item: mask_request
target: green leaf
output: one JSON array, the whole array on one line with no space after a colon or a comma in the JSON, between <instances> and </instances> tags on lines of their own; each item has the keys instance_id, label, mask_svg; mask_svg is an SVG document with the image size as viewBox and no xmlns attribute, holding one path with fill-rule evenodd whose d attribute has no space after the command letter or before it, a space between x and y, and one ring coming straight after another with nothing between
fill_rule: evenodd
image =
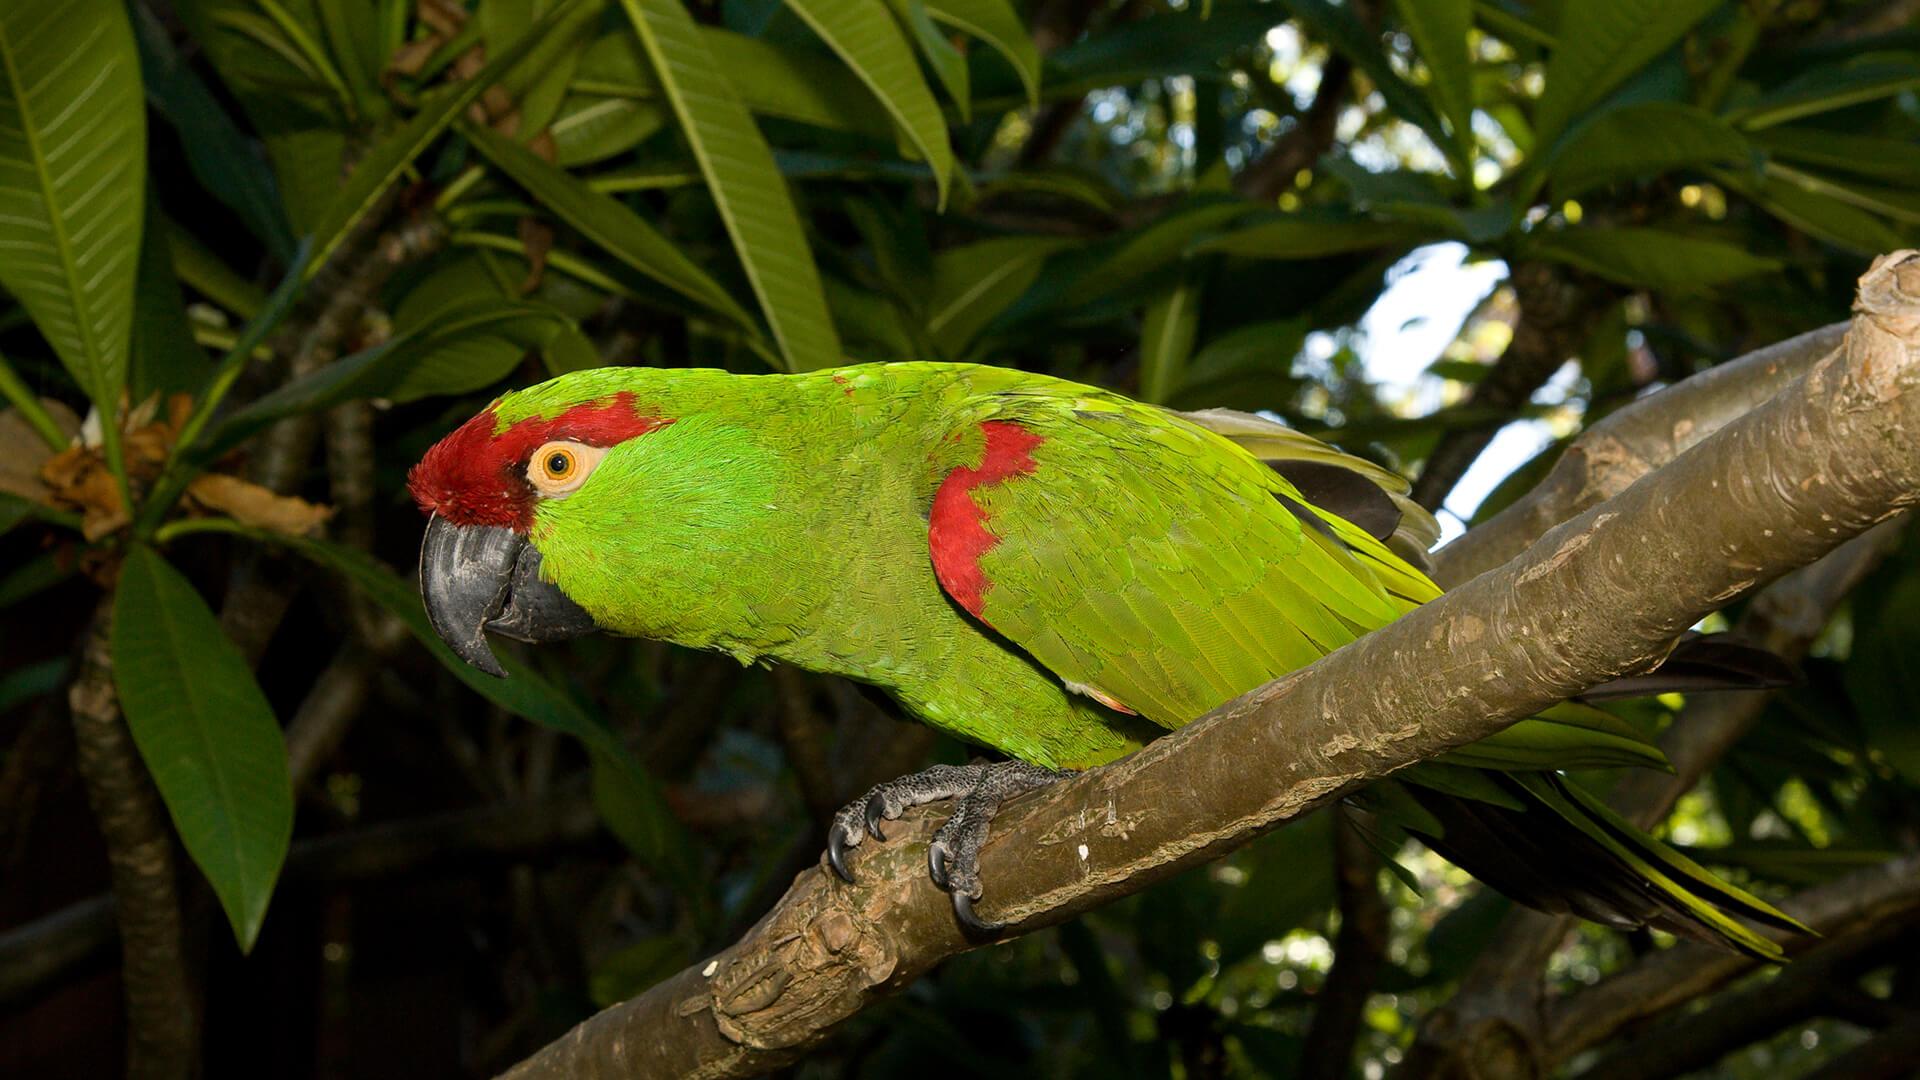
<instances>
[{"instance_id":1,"label":"green leaf","mask_svg":"<svg viewBox=\"0 0 1920 1080\"><path fill-rule=\"evenodd\" d=\"M108 415L118 408L126 378L145 185L146 130L137 53L124 6L117 0L76 0L63 4L7 3L0 8L0 174L0 284L18 298L80 387Z\"/></svg>"},{"instance_id":2,"label":"green leaf","mask_svg":"<svg viewBox=\"0 0 1920 1080\"><path fill-rule=\"evenodd\" d=\"M606 0L582 0L548 30L523 63L500 80L520 115L516 136L525 141L547 128L557 115L592 30L598 25ZM535 15L547 14L553 5L547 0L486 0L478 10L483 39L490 55L529 32Z\"/></svg>"},{"instance_id":3,"label":"green leaf","mask_svg":"<svg viewBox=\"0 0 1920 1080\"><path fill-rule=\"evenodd\" d=\"M1908 563L1892 563L1874 574L1875 589L1859 589L1855 644L1844 670L1845 689L1859 716L1869 747L1911 783L1920 784L1920 726L1914 719L1920 712L1920 669L1916 669L1912 659L1920 648L1920 574Z\"/></svg>"},{"instance_id":4,"label":"green leaf","mask_svg":"<svg viewBox=\"0 0 1920 1080\"><path fill-rule=\"evenodd\" d=\"M1908 224L1920 223L1920 192L1840 180L1776 163L1769 163L1766 168L1767 175L1797 187L1811 194L1824 197Z\"/></svg>"},{"instance_id":5,"label":"green leaf","mask_svg":"<svg viewBox=\"0 0 1920 1080\"><path fill-rule=\"evenodd\" d=\"M520 353L541 347L562 318L546 306L492 300L476 302L443 312L427 326L342 359L314 373L280 387L227 417L195 454L201 461L225 452L265 426L285 417L319 411L356 398L387 397L401 402L435 394L463 392L493 382L505 371L475 372L460 365L461 353L446 354L450 347L480 337L512 337L522 341Z\"/></svg>"},{"instance_id":6,"label":"green leaf","mask_svg":"<svg viewBox=\"0 0 1920 1080\"><path fill-rule=\"evenodd\" d=\"M1779 87L1749 105L1732 112L1728 118L1746 130L1756 130L1898 94L1920 87L1920 65L1910 59L1896 60L1866 57L1857 60L1813 69Z\"/></svg>"},{"instance_id":7,"label":"green leaf","mask_svg":"<svg viewBox=\"0 0 1920 1080\"><path fill-rule=\"evenodd\" d=\"M1712 174L1723 185L1752 199L1775 217L1801 231L1844 249L1867 257L1905 247L1903 237L1879 218L1856 207L1773 176L1765 176L1756 180L1746 173L1716 171Z\"/></svg>"},{"instance_id":8,"label":"green leaf","mask_svg":"<svg viewBox=\"0 0 1920 1080\"><path fill-rule=\"evenodd\" d=\"M0 714L5 714L34 699L53 692L65 684L68 662L63 656L15 668L0 675Z\"/></svg>"},{"instance_id":9,"label":"green leaf","mask_svg":"<svg viewBox=\"0 0 1920 1080\"><path fill-rule=\"evenodd\" d=\"M954 162L943 118L915 60L913 51L882 0L787 0L788 6L834 50L872 92L934 171L938 205L944 207Z\"/></svg>"},{"instance_id":10,"label":"green leaf","mask_svg":"<svg viewBox=\"0 0 1920 1080\"><path fill-rule=\"evenodd\" d=\"M1573 130L1554 147L1547 168L1557 195L1568 198L1615 180L1655 176L1670 169L1701 164L1739 165L1753 156L1749 144L1725 122L1692 105L1650 102L1616 108Z\"/></svg>"},{"instance_id":11,"label":"green leaf","mask_svg":"<svg viewBox=\"0 0 1920 1080\"><path fill-rule=\"evenodd\" d=\"M632 998L682 969L694 959L692 944L685 935L666 934L642 939L611 954L593 968L589 981L589 995L597 1006L606 1008Z\"/></svg>"},{"instance_id":12,"label":"green leaf","mask_svg":"<svg viewBox=\"0 0 1920 1080\"><path fill-rule=\"evenodd\" d=\"M1174 210L1121 239L1079 279L1067 285L1060 302L1074 307L1118 292L1183 257L1196 236L1258 211L1255 204L1242 200L1201 197Z\"/></svg>"},{"instance_id":13,"label":"green leaf","mask_svg":"<svg viewBox=\"0 0 1920 1080\"><path fill-rule=\"evenodd\" d=\"M1303 259L1380 248L1408 248L1438 237L1433 229L1417 223L1380 221L1362 218L1293 216L1276 218L1262 218L1192 245L1190 254L1223 254L1262 259Z\"/></svg>"},{"instance_id":14,"label":"green leaf","mask_svg":"<svg viewBox=\"0 0 1920 1080\"><path fill-rule=\"evenodd\" d=\"M189 169L204 188L236 215L282 264L290 260L295 242L271 169L258 142L246 136L173 45L172 39L144 5L131 5L146 95L157 111L177 129Z\"/></svg>"},{"instance_id":15,"label":"green leaf","mask_svg":"<svg viewBox=\"0 0 1920 1080\"><path fill-rule=\"evenodd\" d=\"M1658 291L1689 292L1779 268L1779 262L1753 255L1745 247L1682 235L1659 229L1635 227L1607 228L1570 228L1531 237L1526 248L1531 255L1571 265L1627 285Z\"/></svg>"},{"instance_id":16,"label":"green leaf","mask_svg":"<svg viewBox=\"0 0 1920 1080\"><path fill-rule=\"evenodd\" d=\"M1041 72L1041 59L1030 32L1008 0L925 0L925 9L932 18L962 31L980 40L1004 57L1019 78L1031 106L1039 103Z\"/></svg>"},{"instance_id":17,"label":"green leaf","mask_svg":"<svg viewBox=\"0 0 1920 1080\"><path fill-rule=\"evenodd\" d=\"M554 140L556 163L562 167L572 167L604 160L626 152L666 126L670 117L664 106L653 102L619 97L596 97L574 94L566 98L557 117L547 129Z\"/></svg>"},{"instance_id":18,"label":"green leaf","mask_svg":"<svg viewBox=\"0 0 1920 1080\"><path fill-rule=\"evenodd\" d=\"M1144 312L1140 350L1140 397L1149 403L1166 403L1183 384L1196 333L1201 299L1201 288L1196 282L1182 280L1150 301Z\"/></svg>"},{"instance_id":19,"label":"green leaf","mask_svg":"<svg viewBox=\"0 0 1920 1080\"><path fill-rule=\"evenodd\" d=\"M1045 61L1041 92L1048 99L1075 97L1095 89L1178 75L1225 79L1221 58L1255 42L1283 18L1287 11L1262 4L1231 5L1204 16L1197 4L1188 4L1186 10L1159 13L1091 34L1050 54ZM955 0L971 7L975 0Z\"/></svg>"},{"instance_id":20,"label":"green leaf","mask_svg":"<svg viewBox=\"0 0 1920 1080\"><path fill-rule=\"evenodd\" d=\"M173 263L168 224L149 193L145 226L142 232L135 307L137 332L132 336L128 380L132 401L143 401L153 392L197 391L213 369L206 353L193 339Z\"/></svg>"},{"instance_id":21,"label":"green leaf","mask_svg":"<svg viewBox=\"0 0 1920 1080\"><path fill-rule=\"evenodd\" d=\"M642 861L688 878L693 864L690 842L667 806L659 785L604 723L551 683L507 653L499 657L509 676L500 680L477 670L455 655L431 628L416 587L368 554L336 543L276 536L272 538L342 576L401 621L427 651L463 683L489 701L514 714L582 740L595 761L596 804L609 818L617 834Z\"/></svg>"},{"instance_id":22,"label":"green leaf","mask_svg":"<svg viewBox=\"0 0 1920 1080\"><path fill-rule=\"evenodd\" d=\"M794 48L712 27L700 27L699 36L743 104L755 115L777 117L891 141L895 128L865 85L843 64L824 51ZM623 29L606 35L589 47L582 59L573 88L578 93L655 100L665 94L639 38Z\"/></svg>"},{"instance_id":23,"label":"green leaf","mask_svg":"<svg viewBox=\"0 0 1920 1080\"><path fill-rule=\"evenodd\" d=\"M1073 245L1069 239L1021 236L992 239L941 251L934 258L932 287L927 305L927 334L947 356L958 359L985 326L1035 283L1048 256Z\"/></svg>"},{"instance_id":24,"label":"green leaf","mask_svg":"<svg viewBox=\"0 0 1920 1080\"><path fill-rule=\"evenodd\" d=\"M971 121L970 73L965 56L935 25L923 0L888 0L895 14L912 35L922 57L933 71L955 105L963 123Z\"/></svg>"},{"instance_id":25,"label":"green leaf","mask_svg":"<svg viewBox=\"0 0 1920 1080\"><path fill-rule=\"evenodd\" d=\"M1920 145L1903 140L1846 134L1808 127L1771 127L1749 135L1753 143L1777 158L1826 169L1900 183L1912 183L1914 177L1920 176Z\"/></svg>"},{"instance_id":26,"label":"green leaf","mask_svg":"<svg viewBox=\"0 0 1920 1080\"><path fill-rule=\"evenodd\" d=\"M464 125L462 131L481 152L551 211L624 264L716 312L739 327L756 330L754 319L709 275L643 219L613 197L602 194L509 139L479 126Z\"/></svg>"},{"instance_id":27,"label":"green leaf","mask_svg":"<svg viewBox=\"0 0 1920 1080\"><path fill-rule=\"evenodd\" d=\"M283 737L273 712L245 661L192 585L151 548L136 544L128 549L115 592L111 630L114 680L127 725L186 848L221 902L243 953L255 942L289 845L294 808Z\"/></svg>"},{"instance_id":28,"label":"green leaf","mask_svg":"<svg viewBox=\"0 0 1920 1080\"><path fill-rule=\"evenodd\" d=\"M1565 0L1561 7L1556 46L1546 69L1546 87L1534 112L1535 146L1550 147L1576 116L1674 44L1707 13L1720 6L1721 0Z\"/></svg>"},{"instance_id":29,"label":"green leaf","mask_svg":"<svg viewBox=\"0 0 1920 1080\"><path fill-rule=\"evenodd\" d=\"M1471 121L1473 112L1472 63L1467 46L1474 16L1470 0L1395 0L1395 10L1426 64L1432 80L1427 91L1449 124L1460 162L1471 160L1474 143Z\"/></svg>"},{"instance_id":30,"label":"green leaf","mask_svg":"<svg viewBox=\"0 0 1920 1080\"><path fill-rule=\"evenodd\" d=\"M796 208L767 146L680 0L621 0L645 48L698 162L789 369L799 371L835 366L842 354Z\"/></svg>"},{"instance_id":31,"label":"green leaf","mask_svg":"<svg viewBox=\"0 0 1920 1080\"><path fill-rule=\"evenodd\" d=\"M493 53L487 65L473 77L429 99L420 112L397 131L372 146L311 230L316 239L309 271L317 273L358 222L373 207L403 171L412 164L483 91L502 78L545 38L572 6L572 0L561 0L510 46Z\"/></svg>"}]
</instances>

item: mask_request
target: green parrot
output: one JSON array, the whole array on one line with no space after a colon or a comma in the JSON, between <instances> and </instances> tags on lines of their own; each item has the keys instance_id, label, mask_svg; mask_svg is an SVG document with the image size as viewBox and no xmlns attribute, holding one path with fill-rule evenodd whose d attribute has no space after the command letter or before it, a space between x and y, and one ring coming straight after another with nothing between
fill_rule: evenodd
<instances>
[{"instance_id":1,"label":"green parrot","mask_svg":"<svg viewBox=\"0 0 1920 1080\"><path fill-rule=\"evenodd\" d=\"M991 931L972 908L983 891L976 860L994 812L1004 800L1117 757L1385 624L1441 592L1416 566L1438 532L1396 475L1259 417L1234 412L1174 413L1103 390L1024 371L962 364L897 362L764 377L690 369L612 368L575 372L500 398L433 447L409 475L410 492L430 518L419 565L424 601L436 630L468 663L501 676L485 632L542 642L598 630L727 652L743 663L782 662L875 685L924 723L1011 760L931 769L877 787L834 818L827 861L849 880L848 852L910 806L951 799L955 808L929 846L930 871L968 927ZM1383 837L1410 833L1518 902L1623 928L1651 926L1776 960L1781 950L1740 920L1805 929L1618 818L1554 769L1666 763L1634 727L1587 705L1569 702L1365 790L1356 800Z\"/></svg>"}]
</instances>

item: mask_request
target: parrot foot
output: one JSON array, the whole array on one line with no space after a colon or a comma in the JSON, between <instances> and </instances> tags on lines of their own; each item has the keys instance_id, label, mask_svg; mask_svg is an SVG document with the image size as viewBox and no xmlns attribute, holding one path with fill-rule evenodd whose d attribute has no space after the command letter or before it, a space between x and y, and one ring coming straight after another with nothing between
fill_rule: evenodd
<instances>
[{"instance_id":1,"label":"parrot foot","mask_svg":"<svg viewBox=\"0 0 1920 1080\"><path fill-rule=\"evenodd\" d=\"M978 763L964 766L940 765L879 784L835 814L828 836L827 859L833 871L850 884L854 878L846 863L846 850L858 846L868 834L878 841L886 840L879 824L885 820L893 820L912 807L963 796L977 788L988 764Z\"/></svg>"},{"instance_id":2,"label":"parrot foot","mask_svg":"<svg viewBox=\"0 0 1920 1080\"><path fill-rule=\"evenodd\" d=\"M957 920L973 933L991 934L1002 926L982 920L974 913L973 904L983 894L977 863L994 815L1004 802L1062 779L1065 774L1016 760L960 766L939 765L877 786L836 814L828 836L827 860L831 868L848 883L854 879L846 863L846 849L858 846L867 835L883 841L881 822L896 819L910 807L947 799L958 800L954 812L934 835L928 849L928 873L934 883L951 894Z\"/></svg>"}]
</instances>

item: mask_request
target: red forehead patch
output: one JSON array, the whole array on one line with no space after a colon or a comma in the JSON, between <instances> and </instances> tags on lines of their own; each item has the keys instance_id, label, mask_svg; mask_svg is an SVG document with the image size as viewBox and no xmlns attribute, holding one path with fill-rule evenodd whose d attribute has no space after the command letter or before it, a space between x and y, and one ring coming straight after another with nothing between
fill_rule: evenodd
<instances>
[{"instance_id":1,"label":"red forehead patch","mask_svg":"<svg viewBox=\"0 0 1920 1080\"><path fill-rule=\"evenodd\" d=\"M630 391L609 398L572 407L552 417L524 419L495 434L496 417L490 406L435 444L409 473L408 488L423 512L443 517L453 524L499 526L524 532L531 524L534 495L523 470L534 451L548 441L563 440L599 447L609 447L668 425L672 420L642 412Z\"/></svg>"}]
</instances>

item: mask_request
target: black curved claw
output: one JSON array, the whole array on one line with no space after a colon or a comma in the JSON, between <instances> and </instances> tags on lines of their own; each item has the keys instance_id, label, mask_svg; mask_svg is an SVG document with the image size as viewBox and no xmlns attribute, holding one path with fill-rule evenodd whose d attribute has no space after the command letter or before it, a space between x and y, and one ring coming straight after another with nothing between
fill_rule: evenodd
<instances>
[{"instance_id":1,"label":"black curved claw","mask_svg":"<svg viewBox=\"0 0 1920 1080\"><path fill-rule=\"evenodd\" d=\"M884 811L884 804L880 796L876 795L867 801L864 813L865 826L868 833L875 840L884 842L886 838L880 827L880 823L885 820Z\"/></svg>"},{"instance_id":2,"label":"black curved claw","mask_svg":"<svg viewBox=\"0 0 1920 1080\"><path fill-rule=\"evenodd\" d=\"M987 936L996 934L1007 927L1005 923L983 921L976 915L973 908L974 899L964 892L956 891L951 894L955 916L960 925L971 934Z\"/></svg>"},{"instance_id":3,"label":"black curved claw","mask_svg":"<svg viewBox=\"0 0 1920 1080\"><path fill-rule=\"evenodd\" d=\"M937 841L929 844L927 855L929 876L935 885L943 890L949 890L949 881L947 865L948 851L943 843Z\"/></svg>"},{"instance_id":4,"label":"black curved claw","mask_svg":"<svg viewBox=\"0 0 1920 1080\"><path fill-rule=\"evenodd\" d=\"M846 840L847 836L845 828L837 823L830 829L827 845L827 857L829 865L838 876L848 883L853 883L855 879L846 865L845 858L847 847Z\"/></svg>"}]
</instances>

